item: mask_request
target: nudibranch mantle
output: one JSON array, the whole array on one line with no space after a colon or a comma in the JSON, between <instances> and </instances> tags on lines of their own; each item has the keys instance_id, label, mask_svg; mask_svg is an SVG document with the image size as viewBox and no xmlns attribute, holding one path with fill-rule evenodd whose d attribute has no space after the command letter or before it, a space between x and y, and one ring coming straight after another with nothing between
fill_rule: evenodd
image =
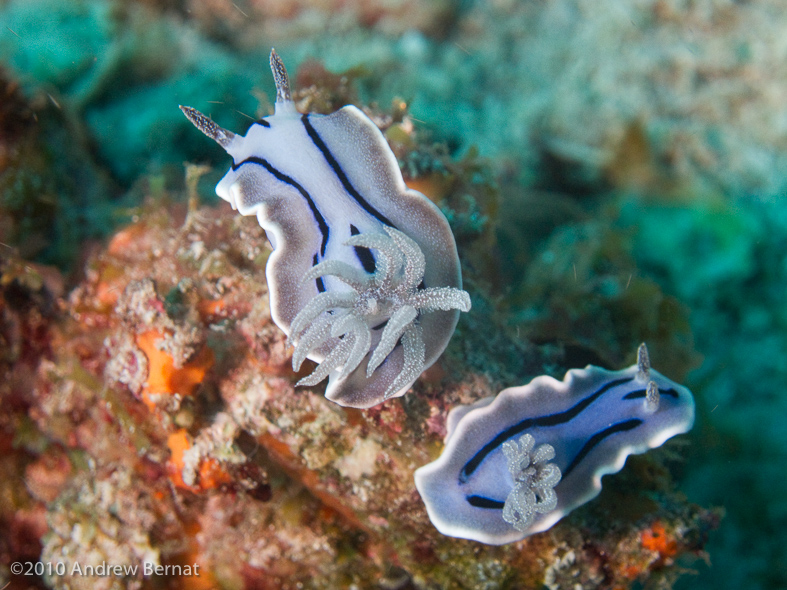
<instances>
[{"instance_id":1,"label":"nudibranch mantle","mask_svg":"<svg viewBox=\"0 0 787 590\"><path fill-rule=\"evenodd\" d=\"M662 444L668 439L691 429L694 419L694 402L691 392L650 368L646 348L641 345L637 365L618 371L610 371L593 366L568 371L562 382L548 376L537 377L524 386L505 389L495 397L455 408L449 414L445 449L437 460L416 470L415 483L433 523L442 534L498 545L520 540L532 534L547 530L570 511L592 499L600 492L602 476L622 470L628 455L643 453Z\"/></svg>"},{"instance_id":2,"label":"nudibranch mantle","mask_svg":"<svg viewBox=\"0 0 787 590\"><path fill-rule=\"evenodd\" d=\"M218 195L243 215L256 215L274 250L266 266L272 318L296 346L293 366L297 368L305 357L323 364L300 384L314 384L329 375L326 397L344 406L366 408L406 392L421 372L434 363L447 346L461 312L470 310L470 298L463 290L455 240L445 217L427 197L406 187L395 157L378 127L361 111L350 104L329 115L299 114L291 98L287 74L281 59L272 50L271 65L277 89L275 114L254 123L243 137L217 126L210 118L189 107L180 107L193 124L223 147L233 157L232 167L215 188Z\"/></svg>"}]
</instances>

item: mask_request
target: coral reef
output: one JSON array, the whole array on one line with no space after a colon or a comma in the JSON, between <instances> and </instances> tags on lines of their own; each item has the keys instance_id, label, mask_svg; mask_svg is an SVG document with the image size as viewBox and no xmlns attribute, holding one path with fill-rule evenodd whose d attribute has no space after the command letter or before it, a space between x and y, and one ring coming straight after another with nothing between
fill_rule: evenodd
<instances>
[{"instance_id":1,"label":"coral reef","mask_svg":"<svg viewBox=\"0 0 787 590\"><path fill-rule=\"evenodd\" d=\"M587 580L589 587L627 587L636 580L677 575L677 558L700 553L717 515L681 500L664 467L665 453L638 459L635 466L610 479L599 500L572 514L549 533L504 547L486 547L440 535L432 526L413 486L413 469L437 457L449 407L486 397L493 392L486 377L466 372L453 375L431 369L416 385L414 394L365 411L337 407L316 391L295 391L286 339L270 319L263 268L270 249L256 220L232 216L228 209L193 209L149 203L137 223L117 232L105 249L88 260L83 281L53 309L63 308L57 322L48 322L41 337L46 346L26 363L5 364L5 372L26 369L31 385L16 392L3 388L3 400L24 399L16 420L28 419L29 441L28 500L16 499L4 518L19 518L26 504L38 514L34 539L43 535L43 558L83 564L199 565L200 576L167 575L170 583L186 588L328 588L409 583L412 587L464 588L526 586L545 581L557 588L562 575ZM105 578L102 587L150 587L151 577ZM45 579L52 588L87 588L83 579L53 575ZM21 426L6 416L5 436L20 436ZM20 264L4 266L4 285L15 284L12 271ZM29 297L48 292L41 281L28 288Z\"/></svg>"},{"instance_id":2,"label":"coral reef","mask_svg":"<svg viewBox=\"0 0 787 590\"><path fill-rule=\"evenodd\" d=\"M610 186L672 190L677 185L746 194L778 195L787 185L782 149L785 47L781 40L785 17L778 0L756 0L743 5L715 0L660 0L590 3L585 0L564 0L547 4L511 2L459 2L282 0L229 3L208 0L127 2L107 0L7 0L1 10L9 29L0 30L0 44L11 65L39 86L52 85L84 114L104 160L128 184L149 166L162 167L197 157L218 157L185 139L187 130L170 106L203 93L205 99L194 106L204 111L211 101L223 103L221 125L241 129L244 113L254 119L271 104L257 105L251 94L259 95L265 79L265 55L273 43L295 64L317 57L333 71L354 70L361 80L363 102L387 104L395 97L405 97L420 118L459 154L474 146L528 183L582 193ZM43 14L47 26L35 27Z\"/></svg>"},{"instance_id":3,"label":"coral reef","mask_svg":"<svg viewBox=\"0 0 787 590\"><path fill-rule=\"evenodd\" d=\"M784 463L784 309L786 223L779 196L784 193L785 12L778 0L472 1L465 2L258 0L2 0L0 4L0 396L0 588L64 586L78 581L13 577L9 563L65 554L85 556L100 543L121 560L157 553L160 566L203 563L201 579L168 576L170 586L275 587L290 585L417 587L621 587L772 588L785 586L785 496L777 485ZM233 222L218 212L139 203L143 193L158 199L181 184L183 160L214 163L199 185L205 195L218 178L223 152L197 141L175 105L189 101L228 128L241 129L272 110L266 55L274 43L298 74L293 96L301 111L328 112L356 103L386 134L407 182L437 203L452 225L474 309L459 324L452 344L405 400L390 401L369 414L329 408L313 392L290 390L314 365L293 375L285 339L271 321L262 269L269 251L253 223ZM602 495L550 531L510 548L477 549L472 543L441 539L430 527L408 480L411 469L438 457L449 409L546 372L553 375L590 363L612 368L629 364L634 345L648 341L657 365L697 393L698 423L694 433L648 457L631 457L622 473L606 478ZM719 515L685 503L663 466L678 474L690 501L727 508L723 527L710 537ZM689 584L675 579L704 547L714 559ZM66 279L41 264L71 265L80 256L77 274ZM73 525L85 525L84 551L65 534ZM165 527L147 530L148 519L161 513ZM94 515L79 498L99 494ZM115 232L105 248L88 240ZM190 179L192 205L200 173ZM115 184L132 189L122 201ZM115 233L117 221L138 221Z\"/></svg>"},{"instance_id":4,"label":"coral reef","mask_svg":"<svg viewBox=\"0 0 787 590\"><path fill-rule=\"evenodd\" d=\"M0 582L6 587L10 578L10 564L17 561L38 561L41 551L41 538L47 531L45 504L55 499L72 475L72 461L64 448L49 441L36 427L29 413L33 404L32 387L38 366L52 355L52 323L58 314L58 299L63 295L63 283L58 271L23 261L7 244L0 244L0 400L3 410L0 414L0 541Z\"/></svg>"},{"instance_id":5,"label":"coral reef","mask_svg":"<svg viewBox=\"0 0 787 590\"><path fill-rule=\"evenodd\" d=\"M453 20L457 5L449 0L437 0L433 2L423 2L416 0L275 0L250 0L244 4L243 9L238 5L230 5L212 0L186 0L185 8L205 31L214 36L224 38L240 47L256 46L260 35L275 42L286 41L293 38L320 34L327 28L339 30L360 27L388 35L400 35L410 30L418 30L431 35L440 35Z\"/></svg>"},{"instance_id":6,"label":"coral reef","mask_svg":"<svg viewBox=\"0 0 787 590\"><path fill-rule=\"evenodd\" d=\"M85 240L104 234L107 229L98 227L109 217L110 210L104 201L113 191L113 184L91 156L83 125L51 93L37 92L31 99L25 96L18 81L0 64L0 242L16 246L24 257L62 266L73 262Z\"/></svg>"}]
</instances>

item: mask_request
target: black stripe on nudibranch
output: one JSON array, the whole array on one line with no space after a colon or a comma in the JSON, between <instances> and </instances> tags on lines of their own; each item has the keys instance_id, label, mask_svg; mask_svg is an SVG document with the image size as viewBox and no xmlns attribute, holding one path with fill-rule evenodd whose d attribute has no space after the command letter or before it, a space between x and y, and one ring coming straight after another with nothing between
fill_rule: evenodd
<instances>
[{"instance_id":1,"label":"black stripe on nudibranch","mask_svg":"<svg viewBox=\"0 0 787 590\"><path fill-rule=\"evenodd\" d=\"M599 444L608 437L617 433L629 431L637 427L644 422L640 419L632 419L615 424L597 433L589 438L568 466L562 473L562 478L566 478L580 462ZM467 502L474 507L488 509L504 509L505 502L477 495L466 496Z\"/></svg>"},{"instance_id":2,"label":"black stripe on nudibranch","mask_svg":"<svg viewBox=\"0 0 787 590\"><path fill-rule=\"evenodd\" d=\"M316 283L316 287L319 293L325 292L326 290L324 283L323 277L317 277L315 281ZM315 252L313 259L313 266L317 265L319 261L318 255Z\"/></svg>"},{"instance_id":3,"label":"black stripe on nudibranch","mask_svg":"<svg viewBox=\"0 0 787 590\"><path fill-rule=\"evenodd\" d=\"M376 263L370 249L362 246L353 246L355 253L364 270L370 274L375 272L376 268ZM350 232L352 236L358 235L360 232L352 223L350 226Z\"/></svg>"},{"instance_id":4,"label":"black stripe on nudibranch","mask_svg":"<svg viewBox=\"0 0 787 590\"><path fill-rule=\"evenodd\" d=\"M398 227L365 200L352 184L334 156L330 151L325 143L310 122L308 114L303 114L301 118L306 131L313 143L323 155L326 161L333 171L349 195L366 211L385 225L398 229Z\"/></svg>"},{"instance_id":5,"label":"black stripe on nudibranch","mask_svg":"<svg viewBox=\"0 0 787 590\"><path fill-rule=\"evenodd\" d=\"M310 195L297 181L273 167L268 161L263 158L252 156L239 163L233 162L231 169L235 171L245 164L253 163L262 166L273 176L278 180L295 188L306 200L322 235L322 240L320 252L323 257L325 254L330 232L328 225Z\"/></svg>"},{"instance_id":6,"label":"black stripe on nudibranch","mask_svg":"<svg viewBox=\"0 0 787 590\"><path fill-rule=\"evenodd\" d=\"M504 502L498 500L494 500L486 497L475 495L471 495L466 497L467 502L471 505L478 508L493 509L503 509L505 504Z\"/></svg>"},{"instance_id":7,"label":"black stripe on nudibranch","mask_svg":"<svg viewBox=\"0 0 787 590\"><path fill-rule=\"evenodd\" d=\"M642 424L644 420L638 419L632 419L615 424L595 434L589 438L562 474L563 479L569 475L569 474L579 463L583 459L588 455L593 448L606 438L614 434L631 430Z\"/></svg>"},{"instance_id":8,"label":"black stripe on nudibranch","mask_svg":"<svg viewBox=\"0 0 787 590\"><path fill-rule=\"evenodd\" d=\"M559 425L568 422L577 416L592 403L607 391L622 384L632 381L634 377L627 377L608 382L602 387L567 410L554 414L524 419L503 431L476 453L464 466L459 474L459 482L464 483L467 479L479 466L487 456L510 438L530 428L537 427L547 427Z\"/></svg>"},{"instance_id":9,"label":"black stripe on nudibranch","mask_svg":"<svg viewBox=\"0 0 787 590\"><path fill-rule=\"evenodd\" d=\"M267 120L263 119L261 119L256 121L255 120L254 124L257 124L267 128L270 128L270 124Z\"/></svg>"},{"instance_id":10,"label":"black stripe on nudibranch","mask_svg":"<svg viewBox=\"0 0 787 590\"><path fill-rule=\"evenodd\" d=\"M645 398L647 393L647 389L640 389L631 392L625 395L622 399L626 400L633 399ZM659 387L659 394L663 396L663 395L667 395L673 397L676 399L680 398L678 392L671 388L669 389L663 390Z\"/></svg>"}]
</instances>

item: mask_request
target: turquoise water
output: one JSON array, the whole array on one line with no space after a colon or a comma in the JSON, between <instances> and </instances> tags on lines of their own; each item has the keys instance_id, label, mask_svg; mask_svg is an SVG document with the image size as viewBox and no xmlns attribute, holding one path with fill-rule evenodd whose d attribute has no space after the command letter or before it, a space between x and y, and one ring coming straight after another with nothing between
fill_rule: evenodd
<instances>
[{"instance_id":1,"label":"turquoise water","mask_svg":"<svg viewBox=\"0 0 787 590\"><path fill-rule=\"evenodd\" d=\"M781 483L787 460L787 395L787 306L787 209L783 201L787 185L787 15L776 1L602 1L407 3L324 11L324 3L293 2L286 11L247 1L217 12L206 2L139 3L102 0L7 0L0 3L0 64L15 78L48 127L41 144L50 164L28 169L23 179L3 184L3 204L21 218L19 239L53 231L55 237L29 254L68 267L85 241L105 234L140 197L139 179L152 179L174 189L182 185L182 161L210 161L218 171L204 181L205 195L226 163L221 152L196 133L176 107L185 103L211 114L224 127L242 132L273 91L266 57L274 44L292 72L309 59L318 59L332 72L355 69L359 102L387 106L397 97L407 102L414 124L458 160L476 149L487 160L501 192L497 217L492 219L501 248L500 293L510 296L511 313L527 326L534 314L548 313L550 303L533 304L534 279L556 245L573 243L558 238L596 232L620 237L617 255L632 259L636 274L676 300L688 319L679 365L698 402L698 419L680 469L681 486L692 503L725 508L726 516L707 546L712 567L694 564L700 574L680 580L680 588L787 588L787 496ZM18 202L42 187L61 200L61 207L29 210Z\"/></svg>"}]
</instances>

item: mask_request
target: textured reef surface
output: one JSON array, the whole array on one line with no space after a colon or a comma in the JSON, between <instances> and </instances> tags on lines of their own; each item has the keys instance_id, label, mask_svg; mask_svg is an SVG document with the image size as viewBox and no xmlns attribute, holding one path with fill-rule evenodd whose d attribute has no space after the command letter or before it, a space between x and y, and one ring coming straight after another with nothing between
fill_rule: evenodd
<instances>
[{"instance_id":1,"label":"textured reef surface","mask_svg":"<svg viewBox=\"0 0 787 590\"><path fill-rule=\"evenodd\" d=\"M779 484L786 461L787 279L787 146L787 17L780 0L554 0L550 2L371 0L0 0L0 590L30 588L581 588L787 588L787 496ZM274 111L267 55L274 44L293 75L293 97L299 112L329 113L354 103L383 131L409 187L421 191L441 209L454 233L473 312L462 315L449 346L406 395L366 411L339 407L324 398L325 386L294 387L316 367L308 360L294 373L286 337L272 321L264 270L271 247L256 220L240 218L211 194L226 166L226 153L197 134L176 106L187 103L237 132ZM638 343L647 342L655 368L695 393L695 428L605 477L601 495L544 532L500 548L442 536L431 523L413 482L413 471L441 455L449 411L544 374L556 377L589 364L612 370L630 366ZM199 565L200 575L172 568L163 576L19 575L13 562Z\"/></svg>"},{"instance_id":2,"label":"textured reef surface","mask_svg":"<svg viewBox=\"0 0 787 590\"><path fill-rule=\"evenodd\" d=\"M465 588L546 585L560 589L568 578L591 587L626 587L635 581L669 583L679 575L678 557L701 555L709 531L717 525L718 514L687 502L675 488L667 469L682 446L679 442L630 461L625 473L609 479L599 500L571 515L545 535L499 548L442 536L430 523L413 483L413 471L439 454L449 408L493 394L490 378L472 370L450 372L439 363L418 382L413 393L368 410L340 408L315 391L296 389L285 336L271 321L263 265L271 250L257 221L233 216L226 207L192 209L150 204L136 223L121 230L86 263L84 278L66 297L42 270L10 257L3 265L3 338L18 356L4 365L4 463L3 495L13 499L1 517L12 526L4 552L15 559L36 559L40 536L43 562L135 564L201 565L201 577L169 578L180 587L272 588L403 587ZM100 580L47 574L43 581L53 588L150 587L142 577ZM548 348L529 351L531 362L560 361L562 355ZM452 350L453 364L461 360L461 350Z\"/></svg>"}]
</instances>

